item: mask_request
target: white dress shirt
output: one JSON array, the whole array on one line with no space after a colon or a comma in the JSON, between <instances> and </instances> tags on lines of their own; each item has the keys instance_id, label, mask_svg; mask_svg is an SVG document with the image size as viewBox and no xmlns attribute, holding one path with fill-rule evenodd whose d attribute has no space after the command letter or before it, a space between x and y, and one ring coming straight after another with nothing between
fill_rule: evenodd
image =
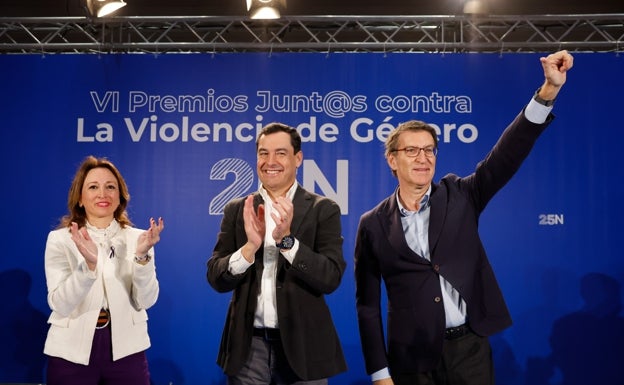
<instances>
[{"instance_id":1,"label":"white dress shirt","mask_svg":"<svg viewBox=\"0 0 624 385\"><path fill-rule=\"evenodd\" d=\"M276 307L276 294L275 290L276 286L277 262L280 254L280 251L276 246L276 242L272 237L273 230L275 229L275 223L271 215L273 211L273 203L267 191L260 185L259 192L264 199L265 235L264 243L263 264L264 267L260 284L258 296L258 303L255 314L254 325L256 327L278 328L277 312ZM239 248L231 257L229 263L229 271L233 274L242 274L256 261L248 262L243 256ZM290 250L281 252L288 262L292 264L300 243L295 238L295 243ZM292 201L298 186L295 182L287 192L286 197Z\"/></svg>"}]
</instances>

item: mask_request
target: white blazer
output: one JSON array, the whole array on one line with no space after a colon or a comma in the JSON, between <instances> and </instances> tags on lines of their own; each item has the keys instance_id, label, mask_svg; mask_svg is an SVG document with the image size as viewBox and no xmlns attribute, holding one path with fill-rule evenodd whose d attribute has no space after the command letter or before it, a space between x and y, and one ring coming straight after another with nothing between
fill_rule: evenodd
<instances>
[{"instance_id":1,"label":"white blazer","mask_svg":"<svg viewBox=\"0 0 624 385\"><path fill-rule=\"evenodd\" d=\"M45 355L59 357L75 363L88 365L94 333L100 310L103 306L107 306L111 316L113 361L146 349L151 345L147 329L147 309L154 305L159 293L159 284L156 277L153 247L150 251L151 261L143 266L134 261L137 239L144 230L129 227L121 228L115 220L107 229L102 230L87 226L90 235L98 245L98 260L95 272L89 270L84 259L71 239L71 234L68 228L57 229L48 234L45 252L45 269L48 293L47 300L52 312L48 320L50 326L44 348Z\"/></svg>"}]
</instances>

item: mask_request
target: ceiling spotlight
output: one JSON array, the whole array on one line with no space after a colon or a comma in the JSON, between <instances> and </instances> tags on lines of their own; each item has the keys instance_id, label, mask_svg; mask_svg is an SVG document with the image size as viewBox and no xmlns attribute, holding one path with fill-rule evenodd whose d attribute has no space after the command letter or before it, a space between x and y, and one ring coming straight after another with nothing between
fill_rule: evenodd
<instances>
[{"instance_id":1,"label":"ceiling spotlight","mask_svg":"<svg viewBox=\"0 0 624 385\"><path fill-rule=\"evenodd\" d=\"M281 13L286 7L286 0L246 0L248 13L251 19L277 19L281 17Z\"/></svg>"},{"instance_id":2,"label":"ceiling spotlight","mask_svg":"<svg viewBox=\"0 0 624 385\"><path fill-rule=\"evenodd\" d=\"M102 17L108 15L127 5L123 0L86 0L86 5L89 12L91 16L96 17Z\"/></svg>"},{"instance_id":3,"label":"ceiling spotlight","mask_svg":"<svg viewBox=\"0 0 624 385\"><path fill-rule=\"evenodd\" d=\"M463 12L463 13L468 14L477 14L482 15L488 13L488 9L487 5L484 0L469 0L464 3Z\"/></svg>"}]
</instances>

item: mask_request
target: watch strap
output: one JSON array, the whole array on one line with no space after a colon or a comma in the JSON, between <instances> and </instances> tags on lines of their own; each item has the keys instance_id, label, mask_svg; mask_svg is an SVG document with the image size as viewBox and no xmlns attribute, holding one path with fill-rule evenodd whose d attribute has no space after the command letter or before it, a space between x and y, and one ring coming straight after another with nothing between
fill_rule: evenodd
<instances>
[{"instance_id":1,"label":"watch strap","mask_svg":"<svg viewBox=\"0 0 624 385\"><path fill-rule=\"evenodd\" d=\"M541 87L536 90L536 91L533 98L536 102L547 107L552 107L556 99L550 100L546 100L540 97L539 94Z\"/></svg>"}]
</instances>

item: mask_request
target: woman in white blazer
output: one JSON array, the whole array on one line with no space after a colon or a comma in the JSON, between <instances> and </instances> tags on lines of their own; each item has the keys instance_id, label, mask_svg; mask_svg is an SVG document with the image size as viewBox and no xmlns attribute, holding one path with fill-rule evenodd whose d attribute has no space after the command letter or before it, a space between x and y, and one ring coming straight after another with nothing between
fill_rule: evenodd
<instances>
[{"instance_id":1,"label":"woman in white blazer","mask_svg":"<svg viewBox=\"0 0 624 385\"><path fill-rule=\"evenodd\" d=\"M48 321L50 325L43 353L48 356L47 385L149 385L150 380L145 351L150 345L146 310L156 303L159 292L159 284L156 277L153 246L159 241L164 225L162 218L157 221L150 217L150 229L142 230L132 227L126 209L130 196L125 181L113 163L106 159L89 156L80 165L71 185L68 196L68 214L62 218L58 228L48 234L45 252L45 269L48 293L47 300L52 311Z\"/></svg>"}]
</instances>

